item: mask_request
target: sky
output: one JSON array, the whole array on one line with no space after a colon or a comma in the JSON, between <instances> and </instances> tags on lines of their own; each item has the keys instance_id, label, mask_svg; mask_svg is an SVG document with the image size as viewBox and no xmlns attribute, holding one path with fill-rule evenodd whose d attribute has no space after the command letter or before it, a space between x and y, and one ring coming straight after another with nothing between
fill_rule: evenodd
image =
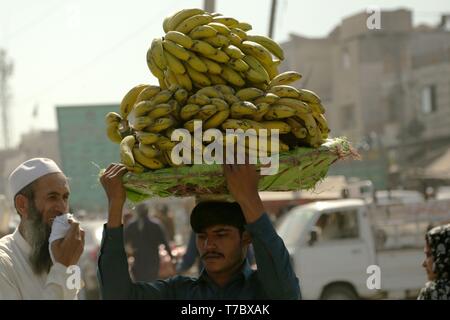
<instances>
[{"instance_id":1,"label":"sky","mask_svg":"<svg viewBox=\"0 0 450 320\"><path fill-rule=\"evenodd\" d=\"M57 126L55 106L112 103L119 103L126 92L135 85L141 83L158 84L148 70L145 59L146 52L153 38L163 36L162 24L164 17L184 8L203 7L203 0L158 0L130 0L124 1L108 0L0 0L0 48L7 51L8 59L14 63L14 69L9 84L11 96L10 109L10 146L18 145L21 135L32 130L55 130ZM450 0L335 0L316 0L312 1L278 0L274 37L277 42L286 41L291 33L299 34L309 37L324 37L344 18L363 11L372 6L390 10L401 8L407 8L413 11L414 25L423 23L437 25L443 12L450 13ZM268 34L271 0L216 0L216 12L248 22L254 27L250 34ZM3 140L0 136L0 149L3 148Z\"/></svg>"}]
</instances>

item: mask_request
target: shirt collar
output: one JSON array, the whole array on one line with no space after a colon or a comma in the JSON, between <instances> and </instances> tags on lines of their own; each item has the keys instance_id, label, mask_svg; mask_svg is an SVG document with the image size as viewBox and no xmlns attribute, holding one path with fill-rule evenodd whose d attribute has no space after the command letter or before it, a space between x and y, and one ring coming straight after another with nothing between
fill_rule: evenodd
<instances>
[{"instance_id":1,"label":"shirt collar","mask_svg":"<svg viewBox=\"0 0 450 320\"><path fill-rule=\"evenodd\" d=\"M21 234L18 227L17 227L13 233L12 237L16 242L20 249L24 254L28 256L29 255L31 251L31 247Z\"/></svg>"}]
</instances>

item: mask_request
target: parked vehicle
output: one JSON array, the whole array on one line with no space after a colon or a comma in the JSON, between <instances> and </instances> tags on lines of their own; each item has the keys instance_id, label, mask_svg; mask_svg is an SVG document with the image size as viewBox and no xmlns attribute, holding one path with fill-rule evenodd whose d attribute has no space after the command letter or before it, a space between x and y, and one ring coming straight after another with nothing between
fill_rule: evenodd
<instances>
[{"instance_id":1,"label":"parked vehicle","mask_svg":"<svg viewBox=\"0 0 450 320\"><path fill-rule=\"evenodd\" d=\"M423 250L425 233L430 226L450 222L450 201L429 201L416 204L408 204L385 206L377 206L358 199L344 199L340 200L320 201L295 207L289 211L277 226L277 231L284 241L290 254L295 271L300 280L303 299L346 299L369 298L415 298L427 280L425 271L421 265L424 258ZM366 283L372 273L368 273L368 266L379 266L381 288L370 289Z\"/></svg>"}]
</instances>

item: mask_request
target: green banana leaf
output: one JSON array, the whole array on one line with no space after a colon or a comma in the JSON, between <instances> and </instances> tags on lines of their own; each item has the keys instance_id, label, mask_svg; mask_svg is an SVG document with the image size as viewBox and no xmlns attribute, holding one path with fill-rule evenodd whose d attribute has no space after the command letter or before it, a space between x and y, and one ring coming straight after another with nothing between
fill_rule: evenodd
<instances>
[{"instance_id":1,"label":"green banana leaf","mask_svg":"<svg viewBox=\"0 0 450 320\"><path fill-rule=\"evenodd\" d=\"M200 199L230 199L226 186L226 182L222 170L222 165L216 164L202 164L198 165L166 168L139 174L128 172L123 179L128 199L132 202L140 202L153 197L166 197L173 196L180 197L195 196ZM276 175L261 175L258 187L259 191L293 191L302 189L307 190L311 189L326 176L329 168L335 161L347 158L358 158L357 154L352 148L346 138L327 139L319 148L300 147L279 155L279 169Z\"/></svg>"}]
</instances>

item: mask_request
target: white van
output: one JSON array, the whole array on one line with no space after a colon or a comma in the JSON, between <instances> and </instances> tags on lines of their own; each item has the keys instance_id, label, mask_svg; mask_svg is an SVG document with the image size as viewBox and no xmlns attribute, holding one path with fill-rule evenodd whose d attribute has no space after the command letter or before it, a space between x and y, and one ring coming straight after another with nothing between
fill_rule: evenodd
<instances>
[{"instance_id":1,"label":"white van","mask_svg":"<svg viewBox=\"0 0 450 320\"><path fill-rule=\"evenodd\" d=\"M417 204L376 207L358 199L344 199L340 200L321 201L295 207L288 212L277 225L277 232L284 241L289 252L296 273L300 281L301 292L304 299L347 299L370 298L416 298L419 290L427 281L425 271L421 265L424 258L424 236L430 224L439 224L450 220L450 201L442 202L437 201ZM379 270L379 289L368 284L377 275L375 269Z\"/></svg>"}]
</instances>

